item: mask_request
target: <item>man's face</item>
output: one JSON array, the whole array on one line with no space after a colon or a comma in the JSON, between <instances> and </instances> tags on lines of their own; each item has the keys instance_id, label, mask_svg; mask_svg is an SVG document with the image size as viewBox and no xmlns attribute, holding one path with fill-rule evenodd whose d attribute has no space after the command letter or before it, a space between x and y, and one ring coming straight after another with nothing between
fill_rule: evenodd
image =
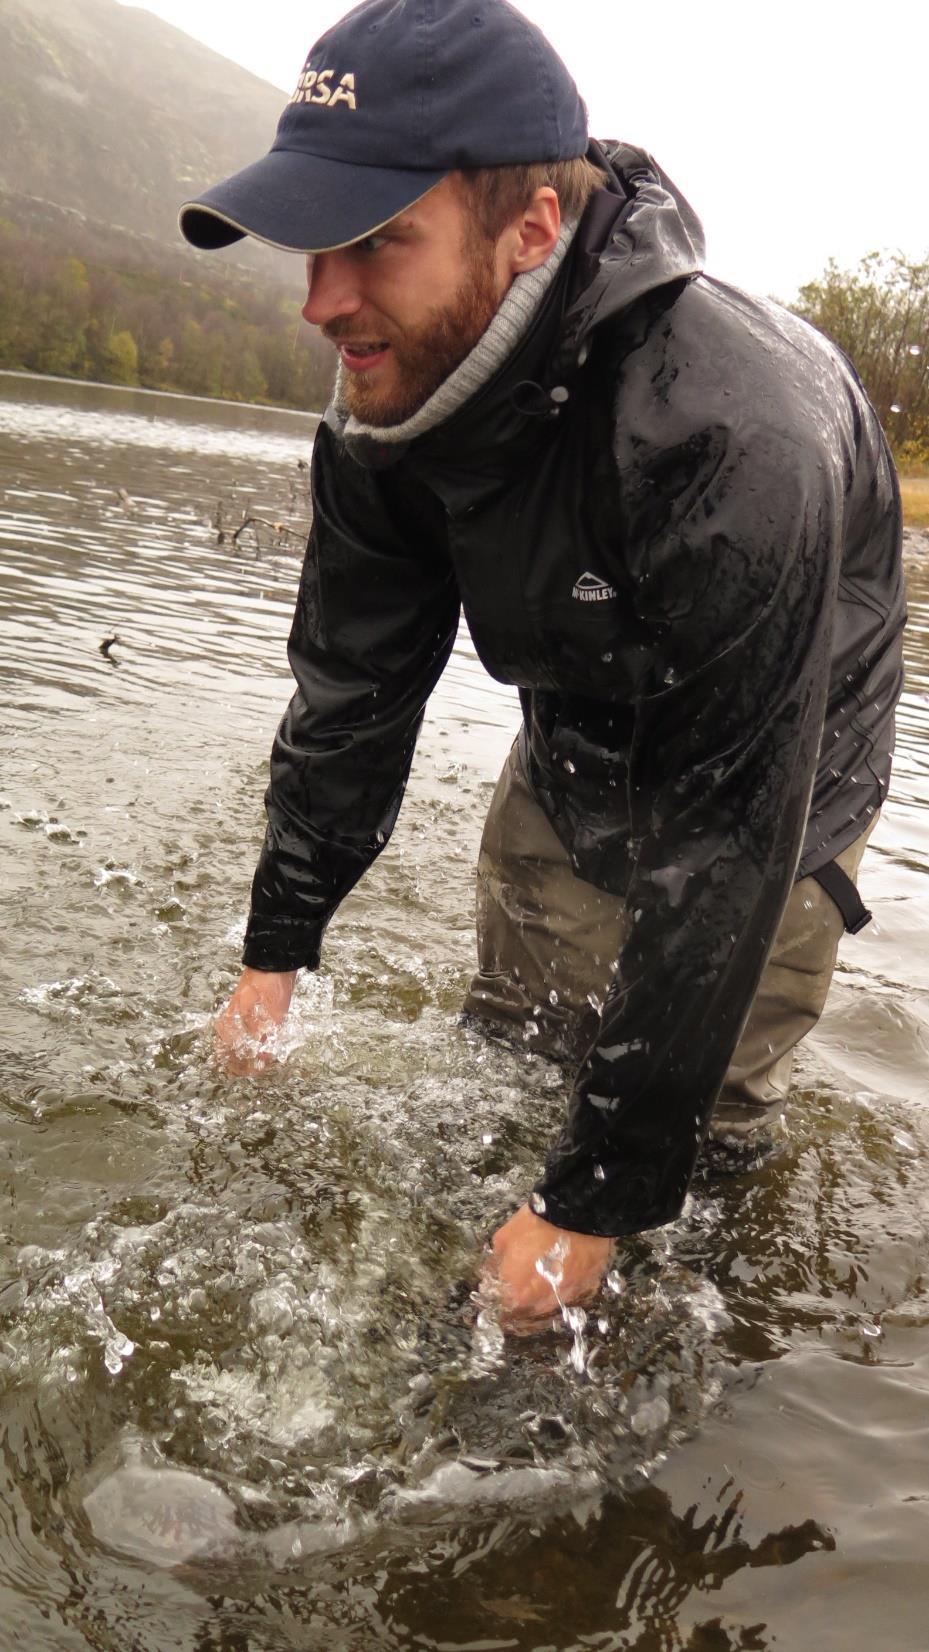
<instances>
[{"instance_id":1,"label":"man's face","mask_svg":"<svg viewBox=\"0 0 929 1652\"><path fill-rule=\"evenodd\" d=\"M344 248L307 257L308 296L302 315L339 347L348 409L362 422L379 426L399 423L416 411L471 350L489 324L512 278L495 242L488 239L469 215L455 182L447 177L424 197L377 232Z\"/></svg>"}]
</instances>

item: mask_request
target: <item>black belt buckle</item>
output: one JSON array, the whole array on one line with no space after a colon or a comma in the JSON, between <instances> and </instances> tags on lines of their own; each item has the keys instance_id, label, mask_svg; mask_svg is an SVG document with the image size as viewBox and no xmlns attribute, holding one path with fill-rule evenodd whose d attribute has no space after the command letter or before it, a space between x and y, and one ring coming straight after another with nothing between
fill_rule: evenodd
<instances>
[{"instance_id":1,"label":"black belt buckle","mask_svg":"<svg viewBox=\"0 0 929 1652\"><path fill-rule=\"evenodd\" d=\"M854 935L858 933L872 921L873 913L862 906L861 914L853 924L846 921L846 929L847 933Z\"/></svg>"},{"instance_id":2,"label":"black belt buckle","mask_svg":"<svg viewBox=\"0 0 929 1652\"><path fill-rule=\"evenodd\" d=\"M864 907L854 883L834 860L809 874L819 884L838 908L842 916L846 932L853 935L858 933L872 920L872 913Z\"/></svg>"}]
</instances>

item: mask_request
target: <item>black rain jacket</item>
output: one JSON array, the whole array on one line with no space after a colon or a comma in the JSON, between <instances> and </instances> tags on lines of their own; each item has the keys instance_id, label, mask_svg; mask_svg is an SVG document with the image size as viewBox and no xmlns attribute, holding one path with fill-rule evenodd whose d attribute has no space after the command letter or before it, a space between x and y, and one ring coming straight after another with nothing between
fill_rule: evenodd
<instances>
[{"instance_id":1,"label":"black rain jacket","mask_svg":"<svg viewBox=\"0 0 929 1652\"><path fill-rule=\"evenodd\" d=\"M333 408L317 434L312 465L314 517L289 650L298 687L273 745L266 843L255 875L244 961L264 970L316 967L325 924L387 840L396 819L426 701L451 652L462 604L477 652L491 675L520 689L526 775L581 877L623 898L631 921L597 1035L580 1066L568 1117L537 1188L549 1220L568 1229L618 1236L671 1220L680 1210L698 1151L794 878L822 867L863 831L887 792L904 618L899 491L884 436L856 375L839 351L794 315L701 274L703 234L691 209L644 151L591 146L608 172L528 333L495 377L450 419L402 447L348 436Z\"/></svg>"}]
</instances>

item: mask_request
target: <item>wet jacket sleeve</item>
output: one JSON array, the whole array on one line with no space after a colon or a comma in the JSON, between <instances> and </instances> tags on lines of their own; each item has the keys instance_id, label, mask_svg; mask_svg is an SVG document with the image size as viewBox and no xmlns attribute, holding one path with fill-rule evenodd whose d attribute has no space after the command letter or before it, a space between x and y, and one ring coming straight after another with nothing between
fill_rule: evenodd
<instances>
[{"instance_id":1,"label":"wet jacket sleeve","mask_svg":"<svg viewBox=\"0 0 929 1652\"><path fill-rule=\"evenodd\" d=\"M313 455L313 522L290 639L289 656L297 687L273 743L265 841L254 878L243 961L252 967L276 971L318 966L321 935L333 912L386 843L398 814L426 701L446 662L456 634L459 606L457 590L441 548L414 543L397 529L376 476L343 454L325 424L319 429Z\"/></svg>"},{"instance_id":2,"label":"wet jacket sleeve","mask_svg":"<svg viewBox=\"0 0 929 1652\"><path fill-rule=\"evenodd\" d=\"M841 528L841 469L818 430L798 428L795 413L770 398L733 416L718 390L696 417L697 396L689 406L686 374L673 403L655 390L653 373L626 400L616 439L625 503L626 563L639 616L652 634L651 663L636 692L627 802L632 828L632 871L625 897L627 930L598 1034L581 1065L566 1125L550 1154L533 1202L556 1226L618 1237L671 1220L679 1213L713 1107L746 1017L794 877L817 761L826 697Z\"/></svg>"}]
</instances>

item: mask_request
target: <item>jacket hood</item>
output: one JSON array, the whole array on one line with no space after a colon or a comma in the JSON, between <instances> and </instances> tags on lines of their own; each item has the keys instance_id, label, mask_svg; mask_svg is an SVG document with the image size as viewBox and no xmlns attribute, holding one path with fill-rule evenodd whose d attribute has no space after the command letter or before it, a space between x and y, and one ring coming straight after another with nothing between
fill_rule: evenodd
<instances>
[{"instance_id":1,"label":"jacket hood","mask_svg":"<svg viewBox=\"0 0 929 1652\"><path fill-rule=\"evenodd\" d=\"M480 436L480 445L498 447L519 429L557 415L558 397L553 404L551 393L582 368L587 358L587 340L594 329L652 295L688 280L702 271L705 247L703 228L692 207L647 152L624 143L591 143L587 156L606 173L605 187L594 195L580 221L568 255L524 338L490 380L442 424L405 443L352 434L346 416L331 403L325 414L326 423L357 461L372 469L392 465L409 452L422 453L468 445L471 433Z\"/></svg>"},{"instance_id":2,"label":"jacket hood","mask_svg":"<svg viewBox=\"0 0 929 1652\"><path fill-rule=\"evenodd\" d=\"M593 197L579 228L573 265L573 279L565 310L559 354L579 342L597 325L627 308L652 291L703 272L705 239L701 222L686 199L648 153L625 143L591 143L587 156L607 173L607 188Z\"/></svg>"}]
</instances>

